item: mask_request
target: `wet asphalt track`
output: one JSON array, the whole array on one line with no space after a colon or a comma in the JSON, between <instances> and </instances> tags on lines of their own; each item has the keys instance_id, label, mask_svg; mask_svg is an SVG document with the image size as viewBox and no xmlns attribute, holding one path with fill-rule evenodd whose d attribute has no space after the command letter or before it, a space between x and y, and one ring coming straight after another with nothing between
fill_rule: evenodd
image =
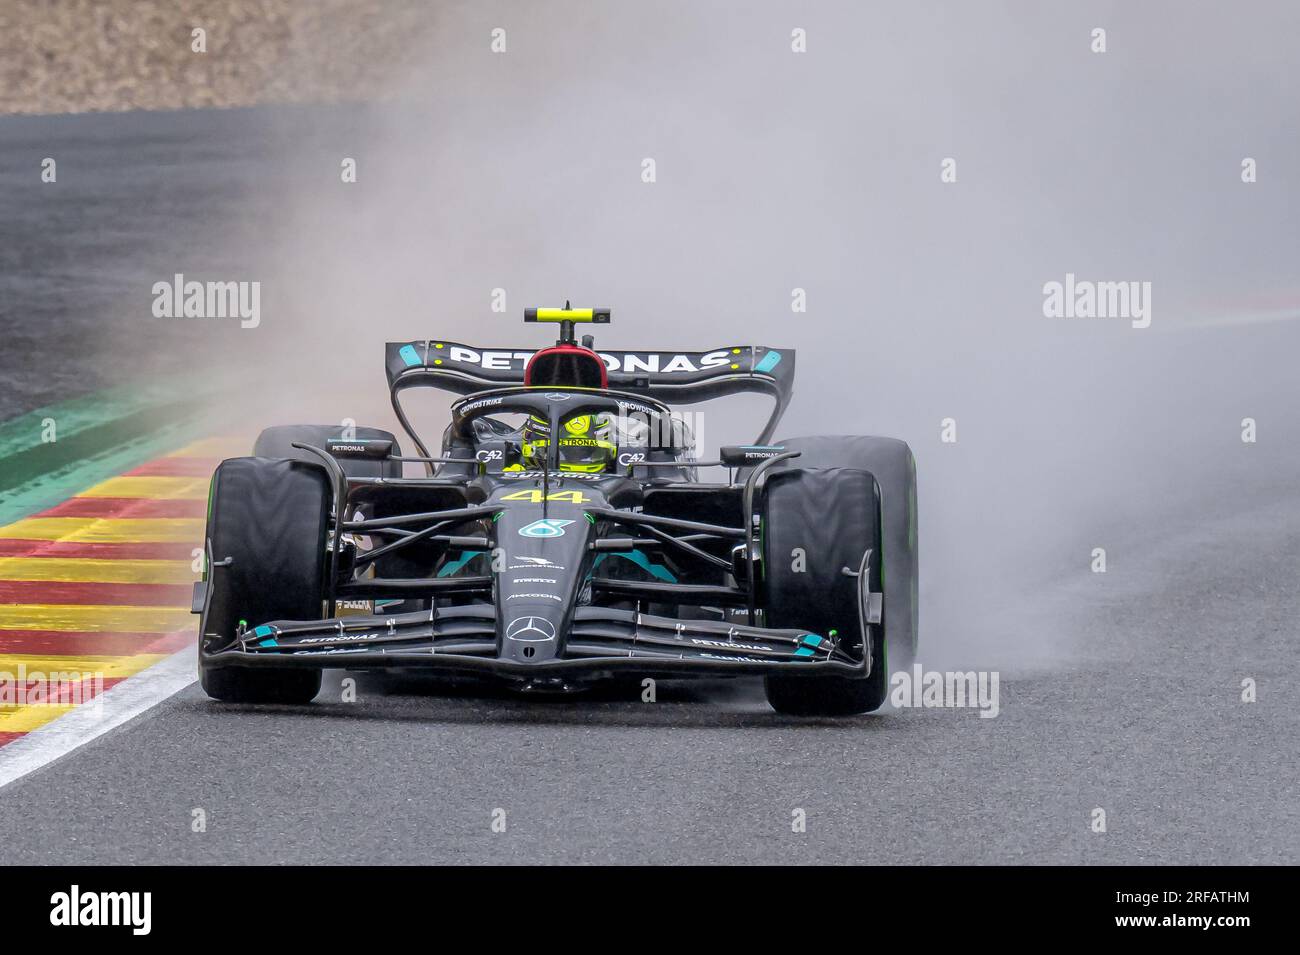
<instances>
[{"instance_id":1,"label":"wet asphalt track","mask_svg":"<svg viewBox=\"0 0 1300 955\"><path fill-rule=\"evenodd\" d=\"M0 792L0 864L26 863L921 862L1293 863L1300 859L1300 729L1295 622L1299 617L1300 509L1286 480L1251 490L1209 479L1213 510L1184 509L1129 551L1126 573L1062 579L1012 607L970 607L1012 643L1052 642L1054 663L1021 672L1003 665L1000 717L980 720L974 711L907 711L844 721L798 722L771 714L754 683L662 690L658 704L616 698L531 702L507 696L419 692L363 678L357 704L339 704L336 677L313 707L259 711L217 706L193 686L151 712ZM23 220L49 229L48 209L17 202L7 220L6 317L39 304L51 321L5 325L25 349L5 349L7 381L33 383L9 411L22 411L89 380L95 386L148 371L167 349L164 327L154 353L132 345L139 337L104 335L107 353L63 349L53 316L85 312L106 323L138 313L139 280L114 292L94 275L118 275L108 236L88 234L75 262L89 273L72 277L50 264L48 231L18 234ZM257 221L260 190L274 190L274 176L214 176L226 137L211 138L213 167L193 171L193 187L212 190L205 227L176 217L143 172L176 146L156 125L125 162L143 196L138 237L154 236L164 220L198 264L229 244L201 238L257 230L226 209L227 198ZM79 152L86 169L106 169L121 147L91 129ZM5 176L28 174L14 155L46 148L19 135L40 125L9 124ZM136 280L176 267L156 237L143 244ZM13 356L54 352L63 363L50 381L34 379ZM1259 703L1239 702L1244 677L1259 681ZM1108 811L1108 833L1089 831L1093 807ZM176 141L194 139L193 118L178 117ZM807 811L807 833L790 832L795 808ZM236 272L255 247L242 246L225 265ZM191 832L193 809L206 811L207 832ZM491 832L491 813L506 809L506 832ZM18 281L19 266L45 275L40 282ZM75 289L94 289L106 298L88 302Z\"/></svg>"},{"instance_id":2,"label":"wet asphalt track","mask_svg":"<svg viewBox=\"0 0 1300 955\"><path fill-rule=\"evenodd\" d=\"M312 707L261 711L217 706L193 686L137 720L0 792L0 863L539 863L830 862L853 863L1294 863L1300 855L1300 756L1294 621L1300 613L1293 569L1300 561L1300 525L1293 502L1275 499L1219 517L1148 552L1122 592L1064 586L1003 620L1032 640L1037 620L1076 639L1082 651L1073 664L1037 674L1004 674L999 717L980 720L973 711L915 710L837 722L797 722L767 711L756 686L743 683L664 692L657 704L615 699L554 702L385 688L363 677L357 704L339 704L336 678ZM1237 684L1247 675L1260 683L1259 703L1242 705ZM1094 835L1088 825L1094 806L1108 810L1108 832ZM794 808L807 810L807 833L790 832ZM205 809L207 832L190 832L192 809ZM506 809L506 832L491 832L491 813ZM1245 542L1235 561L1226 567L1220 549Z\"/></svg>"}]
</instances>

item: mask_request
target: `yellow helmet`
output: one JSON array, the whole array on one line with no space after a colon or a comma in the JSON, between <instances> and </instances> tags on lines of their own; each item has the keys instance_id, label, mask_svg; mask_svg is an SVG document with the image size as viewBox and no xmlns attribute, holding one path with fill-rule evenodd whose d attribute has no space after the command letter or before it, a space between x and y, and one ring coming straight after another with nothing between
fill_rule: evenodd
<instances>
[{"instance_id":1,"label":"yellow helmet","mask_svg":"<svg viewBox=\"0 0 1300 955\"><path fill-rule=\"evenodd\" d=\"M594 473L601 473L615 463L617 458L617 446L606 438L609 429L608 424L601 416L579 415L566 420L562 426L563 433L558 439L559 470L564 471ZM545 468L550 436L548 422L533 415L525 430L521 453L524 464L529 468L538 469Z\"/></svg>"}]
</instances>

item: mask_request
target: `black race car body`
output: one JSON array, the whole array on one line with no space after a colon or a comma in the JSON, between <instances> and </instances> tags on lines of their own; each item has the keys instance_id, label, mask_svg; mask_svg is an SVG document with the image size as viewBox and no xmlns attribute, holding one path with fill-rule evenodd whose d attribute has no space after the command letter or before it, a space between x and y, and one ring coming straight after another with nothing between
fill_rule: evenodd
<instances>
[{"instance_id":1,"label":"black race car body","mask_svg":"<svg viewBox=\"0 0 1300 955\"><path fill-rule=\"evenodd\" d=\"M302 487L320 488L292 498L320 551L319 569L294 578L308 591L317 574L321 585L296 606L321 608L298 618L257 619L260 608L286 606L247 596L256 586L235 572L247 547L216 515L238 476L273 466L260 457L224 461L214 480L206 579L196 587L195 612L202 612L200 659L203 670L420 668L491 675L531 688L560 688L622 673L669 676L794 673L860 679L881 665L862 636L881 621L879 520L842 568L852 616L839 627L791 625L789 610L772 624L773 578L765 569L766 484L800 454L767 442L790 398L795 359L793 351L744 345L703 352L598 352L609 378L602 387L524 384L533 352L428 340L387 344L387 373L395 412L420 454L403 457L392 435L295 441L282 466ZM771 396L775 408L754 445L724 448L716 461L699 461L688 422L665 403L690 404L746 390ZM611 455L594 471L571 470L556 439L530 460L520 456L530 426L558 436L575 420L607 421ZM438 454L432 454L402 408L401 393L424 385L458 394ZM704 467L726 477L700 480Z\"/></svg>"}]
</instances>

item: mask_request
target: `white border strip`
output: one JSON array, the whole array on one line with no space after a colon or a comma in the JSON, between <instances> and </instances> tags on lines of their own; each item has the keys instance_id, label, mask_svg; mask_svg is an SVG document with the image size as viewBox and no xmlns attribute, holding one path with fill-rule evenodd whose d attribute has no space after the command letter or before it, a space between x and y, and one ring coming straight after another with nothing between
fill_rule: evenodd
<instances>
[{"instance_id":1,"label":"white border strip","mask_svg":"<svg viewBox=\"0 0 1300 955\"><path fill-rule=\"evenodd\" d=\"M45 766L139 715L193 683L197 676L197 656L194 647L189 647L124 680L93 700L82 704L61 717L0 748L0 789Z\"/></svg>"}]
</instances>

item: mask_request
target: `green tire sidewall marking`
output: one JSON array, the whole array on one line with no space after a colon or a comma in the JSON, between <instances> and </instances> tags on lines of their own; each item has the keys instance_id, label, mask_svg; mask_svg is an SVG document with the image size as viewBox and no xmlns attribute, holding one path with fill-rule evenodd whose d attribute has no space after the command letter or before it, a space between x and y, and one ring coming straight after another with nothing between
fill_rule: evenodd
<instances>
[{"instance_id":1,"label":"green tire sidewall marking","mask_svg":"<svg viewBox=\"0 0 1300 955\"><path fill-rule=\"evenodd\" d=\"M212 517L215 500L215 485L216 473L215 468L209 482L209 493L207 506L202 558L203 564L202 581L207 582L209 570L206 534L212 523Z\"/></svg>"}]
</instances>

